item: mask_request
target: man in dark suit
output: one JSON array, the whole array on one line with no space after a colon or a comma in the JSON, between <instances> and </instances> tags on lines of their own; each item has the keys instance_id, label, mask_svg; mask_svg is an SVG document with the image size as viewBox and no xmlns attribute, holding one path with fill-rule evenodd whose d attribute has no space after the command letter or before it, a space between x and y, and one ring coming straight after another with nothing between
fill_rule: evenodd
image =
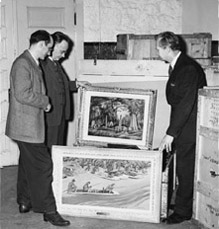
<instances>
[{"instance_id":1,"label":"man in dark suit","mask_svg":"<svg viewBox=\"0 0 219 229\"><path fill-rule=\"evenodd\" d=\"M159 55L162 59L170 64L170 73L166 88L166 93L167 101L171 108L170 122L165 135L160 144L160 150L163 151L164 149L168 152L174 151L176 154L176 174L178 181L174 210L173 214L167 218L167 223L170 224L180 223L186 220L191 219L192 215L193 194L194 172L195 157L196 137L197 102L198 98L198 90L207 84L204 72L200 65L191 58L181 51L179 35L178 36L171 32L164 32L157 35L157 47Z\"/></svg>"},{"instance_id":2,"label":"man in dark suit","mask_svg":"<svg viewBox=\"0 0 219 229\"><path fill-rule=\"evenodd\" d=\"M72 40L65 34L61 32L57 31L51 35L54 41L54 45L50 56L43 61L41 61L41 65L43 72L45 83L46 89L46 93L49 97L52 105L52 108L50 112L46 113L46 143L49 148L53 145L65 145L66 141L67 121L71 119L73 108L71 102L71 96L70 92L77 91L77 88L84 85L83 82L69 81L68 77L65 72L60 63L66 56L70 49L72 49L74 44Z\"/></svg>"},{"instance_id":3,"label":"man in dark suit","mask_svg":"<svg viewBox=\"0 0 219 229\"><path fill-rule=\"evenodd\" d=\"M9 109L6 127L6 135L17 142L20 152L18 168L17 187L17 201L19 205L19 209L20 213L26 213L32 210L36 212L44 213L44 221L48 221L53 224L59 226L68 226L70 222L62 218L56 210L56 204L52 189L52 161L48 149L44 144L45 136L45 131L44 112L48 112L51 108L48 97L45 93L45 89L41 70L39 64L39 60L45 58L48 54L53 45L53 39L47 31L42 30L38 30L31 35L30 40L30 45L29 49L24 51L13 63L10 75L10 92Z\"/></svg>"}]
</instances>

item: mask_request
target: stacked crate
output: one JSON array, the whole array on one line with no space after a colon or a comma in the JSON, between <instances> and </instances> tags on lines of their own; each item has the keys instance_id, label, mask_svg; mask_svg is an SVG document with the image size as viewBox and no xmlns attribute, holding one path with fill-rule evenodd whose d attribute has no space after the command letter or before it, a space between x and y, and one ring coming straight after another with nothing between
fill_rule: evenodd
<instances>
[{"instance_id":1,"label":"stacked crate","mask_svg":"<svg viewBox=\"0 0 219 229\"><path fill-rule=\"evenodd\" d=\"M202 224L208 228L213 229L219 228L219 89L208 89L208 87L205 89L201 89L199 92L198 116L197 125L197 136L196 159L195 179L194 198L194 218Z\"/></svg>"},{"instance_id":2,"label":"stacked crate","mask_svg":"<svg viewBox=\"0 0 219 229\"><path fill-rule=\"evenodd\" d=\"M124 34L118 34L117 37L117 44L116 49L117 55L117 59L130 59L134 60L147 59L158 59L158 53L156 49L156 35L146 35ZM198 61L202 65L206 66L211 65L211 53L212 35L209 33L195 33L193 34L178 34L181 38L182 47L183 51L186 51L188 55L189 55Z\"/></svg>"},{"instance_id":3,"label":"stacked crate","mask_svg":"<svg viewBox=\"0 0 219 229\"><path fill-rule=\"evenodd\" d=\"M117 59L137 60L148 59L156 59L158 58L158 54L156 50L156 44L155 35L145 35L125 34L121 34L117 35L117 44L116 49L117 55Z\"/></svg>"},{"instance_id":4,"label":"stacked crate","mask_svg":"<svg viewBox=\"0 0 219 229\"><path fill-rule=\"evenodd\" d=\"M205 72L207 81L207 85L210 86L219 86L219 67L212 65L213 66L209 66L205 68Z\"/></svg>"}]
</instances>

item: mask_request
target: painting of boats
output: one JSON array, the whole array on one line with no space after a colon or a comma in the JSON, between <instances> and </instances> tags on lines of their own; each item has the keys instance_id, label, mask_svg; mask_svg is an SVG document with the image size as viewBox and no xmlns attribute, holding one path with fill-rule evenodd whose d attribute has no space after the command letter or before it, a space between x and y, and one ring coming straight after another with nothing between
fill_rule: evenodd
<instances>
[{"instance_id":1,"label":"painting of boats","mask_svg":"<svg viewBox=\"0 0 219 229\"><path fill-rule=\"evenodd\" d=\"M150 179L151 163L149 162L132 160L132 161L125 160L105 159L82 158L74 157L63 157L63 191L62 200L64 204L96 205L100 206L117 207L127 208L132 207L138 209L149 209L150 191ZM83 188L88 182L90 187L83 191ZM84 195L79 198L78 195ZM78 198L75 198L76 194Z\"/></svg>"},{"instance_id":2,"label":"painting of boats","mask_svg":"<svg viewBox=\"0 0 219 229\"><path fill-rule=\"evenodd\" d=\"M119 195L119 192L115 191L111 190L113 191L109 191L94 189L89 190L91 191L84 191L83 189L79 189L74 192L70 192L67 194L72 195Z\"/></svg>"},{"instance_id":3,"label":"painting of boats","mask_svg":"<svg viewBox=\"0 0 219 229\"><path fill-rule=\"evenodd\" d=\"M116 219L155 222L159 222L160 202L161 172L161 167L162 155L158 152L148 152L144 150L97 148L98 147L68 147L54 146L52 155L54 163L54 180L53 185L58 207L58 211L64 214L68 214L76 216L101 217Z\"/></svg>"}]
</instances>

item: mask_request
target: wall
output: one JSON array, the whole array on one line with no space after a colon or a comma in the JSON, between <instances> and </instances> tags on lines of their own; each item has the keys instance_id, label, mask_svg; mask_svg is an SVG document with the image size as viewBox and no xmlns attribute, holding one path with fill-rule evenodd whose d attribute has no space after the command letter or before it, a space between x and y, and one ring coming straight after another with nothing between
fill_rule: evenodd
<instances>
[{"instance_id":1,"label":"wall","mask_svg":"<svg viewBox=\"0 0 219 229\"><path fill-rule=\"evenodd\" d=\"M112 42L116 42L116 35L121 33L125 34L129 33L140 34L155 34L160 32L164 30L171 30L177 33L181 33L182 27L182 0L135 0L84 0L84 42L93 42L97 41L106 42L104 41Z\"/></svg>"},{"instance_id":2,"label":"wall","mask_svg":"<svg viewBox=\"0 0 219 229\"><path fill-rule=\"evenodd\" d=\"M218 0L146 0L84 0L84 42L91 42L99 41L104 42L115 42L117 34L125 33L144 34L155 34L165 30L170 30L176 33L193 33L208 32L212 33L214 40L219 40L219 33Z\"/></svg>"},{"instance_id":3,"label":"wall","mask_svg":"<svg viewBox=\"0 0 219 229\"><path fill-rule=\"evenodd\" d=\"M193 33L208 32L212 34L212 39L215 40L219 40L219 1L217 0L183 0L183 5L182 3L183 8L182 17L182 32L185 33Z\"/></svg>"}]
</instances>

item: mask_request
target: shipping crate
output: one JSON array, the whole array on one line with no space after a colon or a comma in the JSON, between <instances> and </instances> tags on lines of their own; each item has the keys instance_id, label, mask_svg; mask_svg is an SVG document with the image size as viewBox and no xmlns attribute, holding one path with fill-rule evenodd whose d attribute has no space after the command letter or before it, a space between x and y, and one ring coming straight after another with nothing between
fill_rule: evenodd
<instances>
[{"instance_id":1,"label":"shipping crate","mask_svg":"<svg viewBox=\"0 0 219 229\"><path fill-rule=\"evenodd\" d=\"M198 115L197 126L197 136L196 159L195 179L194 198L194 219L198 220L202 224L208 228L213 229L219 228L219 89L210 89L206 88L199 91Z\"/></svg>"},{"instance_id":2,"label":"shipping crate","mask_svg":"<svg viewBox=\"0 0 219 229\"><path fill-rule=\"evenodd\" d=\"M158 58L158 54L156 50L156 44L155 35L145 35L125 34L121 34L117 35L117 45L116 49L117 55L117 59L139 60L144 59L156 59Z\"/></svg>"},{"instance_id":3,"label":"shipping crate","mask_svg":"<svg viewBox=\"0 0 219 229\"><path fill-rule=\"evenodd\" d=\"M146 35L124 34L118 34L117 37L117 44L116 49L117 55L117 59L131 59L135 60L146 59L158 59L158 53L156 49L156 35ZM202 65L206 65L207 66L211 64L211 51L212 35L209 33L196 33L192 34L178 34L183 38L181 41L183 49L189 55L195 59Z\"/></svg>"},{"instance_id":4,"label":"shipping crate","mask_svg":"<svg viewBox=\"0 0 219 229\"><path fill-rule=\"evenodd\" d=\"M210 66L204 69L205 71L207 81L207 85L211 87L218 86L219 86L219 68L216 66L212 66L214 65Z\"/></svg>"}]
</instances>

